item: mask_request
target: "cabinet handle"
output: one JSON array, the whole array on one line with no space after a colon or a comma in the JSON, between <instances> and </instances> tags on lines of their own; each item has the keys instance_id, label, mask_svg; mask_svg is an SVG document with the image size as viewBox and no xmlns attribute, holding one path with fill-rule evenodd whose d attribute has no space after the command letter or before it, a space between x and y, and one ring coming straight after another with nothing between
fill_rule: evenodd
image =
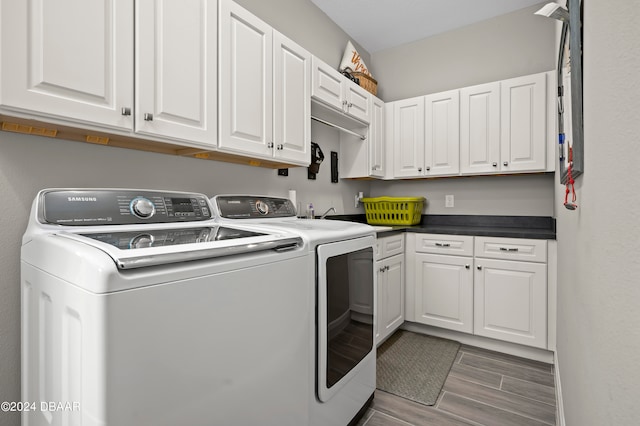
<instances>
[{"instance_id":1,"label":"cabinet handle","mask_svg":"<svg viewBox=\"0 0 640 426\"><path fill-rule=\"evenodd\" d=\"M131 116L131 114L132 112L130 107L125 107L121 108L121 115L126 116Z\"/></svg>"},{"instance_id":2,"label":"cabinet handle","mask_svg":"<svg viewBox=\"0 0 640 426\"><path fill-rule=\"evenodd\" d=\"M268 142L267 145L268 148L272 148L274 147L274 143L272 142Z\"/></svg>"},{"instance_id":3,"label":"cabinet handle","mask_svg":"<svg viewBox=\"0 0 640 426\"><path fill-rule=\"evenodd\" d=\"M348 108L350 108L354 105L352 103L348 103Z\"/></svg>"},{"instance_id":4,"label":"cabinet handle","mask_svg":"<svg viewBox=\"0 0 640 426\"><path fill-rule=\"evenodd\" d=\"M500 247L499 250L505 252L517 252L520 250L517 248L510 248Z\"/></svg>"},{"instance_id":5,"label":"cabinet handle","mask_svg":"<svg viewBox=\"0 0 640 426\"><path fill-rule=\"evenodd\" d=\"M465 269L470 269L470 265L469 264L465 264Z\"/></svg>"},{"instance_id":6,"label":"cabinet handle","mask_svg":"<svg viewBox=\"0 0 640 426\"><path fill-rule=\"evenodd\" d=\"M495 167L499 166L498 165L497 162L493 162L492 166Z\"/></svg>"},{"instance_id":7,"label":"cabinet handle","mask_svg":"<svg viewBox=\"0 0 640 426\"><path fill-rule=\"evenodd\" d=\"M388 264L386 267L385 265L385 269L387 272L390 268L390 267Z\"/></svg>"},{"instance_id":8,"label":"cabinet handle","mask_svg":"<svg viewBox=\"0 0 640 426\"><path fill-rule=\"evenodd\" d=\"M385 273L385 267L381 267L379 270L379 272L383 273L384 271Z\"/></svg>"},{"instance_id":9,"label":"cabinet handle","mask_svg":"<svg viewBox=\"0 0 640 426\"><path fill-rule=\"evenodd\" d=\"M143 117L145 121L153 121L153 114L149 113L144 113L144 115Z\"/></svg>"},{"instance_id":10,"label":"cabinet handle","mask_svg":"<svg viewBox=\"0 0 640 426\"><path fill-rule=\"evenodd\" d=\"M438 247L450 247L450 244L448 243L440 243L436 242L435 245Z\"/></svg>"},{"instance_id":11,"label":"cabinet handle","mask_svg":"<svg viewBox=\"0 0 640 426\"><path fill-rule=\"evenodd\" d=\"M482 266L481 265L477 265L477 270L480 270L478 271L482 270Z\"/></svg>"},{"instance_id":12,"label":"cabinet handle","mask_svg":"<svg viewBox=\"0 0 640 426\"><path fill-rule=\"evenodd\" d=\"M418 172L422 172L422 168L420 166L418 169Z\"/></svg>"},{"instance_id":13,"label":"cabinet handle","mask_svg":"<svg viewBox=\"0 0 640 426\"><path fill-rule=\"evenodd\" d=\"M504 162L503 163L504 166L508 166L508 162L506 161Z\"/></svg>"},{"instance_id":14,"label":"cabinet handle","mask_svg":"<svg viewBox=\"0 0 640 426\"><path fill-rule=\"evenodd\" d=\"M427 166L426 169L426 171L430 171L430 166Z\"/></svg>"},{"instance_id":15,"label":"cabinet handle","mask_svg":"<svg viewBox=\"0 0 640 426\"><path fill-rule=\"evenodd\" d=\"M380 169L382 167L379 165L375 165L372 167L372 171L375 171Z\"/></svg>"},{"instance_id":16,"label":"cabinet handle","mask_svg":"<svg viewBox=\"0 0 640 426\"><path fill-rule=\"evenodd\" d=\"M283 144L278 144L276 148L278 150L283 150Z\"/></svg>"}]
</instances>

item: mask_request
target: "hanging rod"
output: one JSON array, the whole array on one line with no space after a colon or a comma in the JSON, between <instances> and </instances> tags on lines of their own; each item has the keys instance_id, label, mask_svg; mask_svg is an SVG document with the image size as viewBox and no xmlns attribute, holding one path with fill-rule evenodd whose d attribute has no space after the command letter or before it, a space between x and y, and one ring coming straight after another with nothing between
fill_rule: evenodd
<instances>
[{"instance_id":1,"label":"hanging rod","mask_svg":"<svg viewBox=\"0 0 640 426\"><path fill-rule=\"evenodd\" d=\"M358 137L362 140L366 140L366 136L345 128L337 125L311 115L311 119L321 123L335 128L344 132Z\"/></svg>"}]
</instances>

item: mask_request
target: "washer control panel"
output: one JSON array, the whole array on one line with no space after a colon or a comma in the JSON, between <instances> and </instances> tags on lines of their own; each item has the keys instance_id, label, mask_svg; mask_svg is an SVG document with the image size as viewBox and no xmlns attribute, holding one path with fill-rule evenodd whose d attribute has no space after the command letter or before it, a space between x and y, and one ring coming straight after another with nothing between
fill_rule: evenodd
<instances>
[{"instance_id":1,"label":"washer control panel","mask_svg":"<svg viewBox=\"0 0 640 426\"><path fill-rule=\"evenodd\" d=\"M43 191L39 198L39 222L44 223L72 226L113 225L151 223L197 222L212 219L209 201L204 194L190 193L153 191L94 189L85 189L71 190L61 189Z\"/></svg>"},{"instance_id":2,"label":"washer control panel","mask_svg":"<svg viewBox=\"0 0 640 426\"><path fill-rule=\"evenodd\" d=\"M296 217L296 212L295 208L289 199L285 198L261 196L231 195L218 195L212 199L220 217L228 219L244 219Z\"/></svg>"}]
</instances>

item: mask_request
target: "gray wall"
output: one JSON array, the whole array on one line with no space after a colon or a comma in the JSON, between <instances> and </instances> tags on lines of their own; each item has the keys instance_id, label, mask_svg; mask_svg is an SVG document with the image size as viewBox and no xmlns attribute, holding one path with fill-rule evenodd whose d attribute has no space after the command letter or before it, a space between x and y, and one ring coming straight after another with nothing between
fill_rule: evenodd
<instances>
[{"instance_id":1,"label":"gray wall","mask_svg":"<svg viewBox=\"0 0 640 426\"><path fill-rule=\"evenodd\" d=\"M313 3L309 0L279 0L275 1L255 0L236 0L236 2L244 7L277 30L286 36L292 39L316 56L337 69L343 56L347 41L351 40L366 64L370 64L371 58L368 52L352 39Z\"/></svg>"},{"instance_id":2,"label":"gray wall","mask_svg":"<svg viewBox=\"0 0 640 426\"><path fill-rule=\"evenodd\" d=\"M557 206L559 260L557 354L567 426L640 425L638 405L640 398L640 255L640 229L638 218L640 199L636 189L640 180L638 165L640 158L640 78L638 72L640 68L640 9L637 2L627 1L602 2L598 1L584 1L584 91L585 174L576 180L579 209L572 212ZM556 201L564 198L564 188L557 184Z\"/></svg>"},{"instance_id":3,"label":"gray wall","mask_svg":"<svg viewBox=\"0 0 640 426\"><path fill-rule=\"evenodd\" d=\"M538 5L415 42L403 46L374 53L369 63L373 74L380 83L378 87L378 96L386 102L422 95L529 74L555 69L555 26L553 20L540 17L533 14L540 6Z\"/></svg>"},{"instance_id":4,"label":"gray wall","mask_svg":"<svg viewBox=\"0 0 640 426\"><path fill-rule=\"evenodd\" d=\"M371 196L380 196L392 194L399 196L424 196L427 200L423 214L464 214L530 216L553 216L553 190L554 174L545 175L491 176L396 181L373 182L371 186ZM454 208L445 207L445 195L454 195Z\"/></svg>"}]
</instances>

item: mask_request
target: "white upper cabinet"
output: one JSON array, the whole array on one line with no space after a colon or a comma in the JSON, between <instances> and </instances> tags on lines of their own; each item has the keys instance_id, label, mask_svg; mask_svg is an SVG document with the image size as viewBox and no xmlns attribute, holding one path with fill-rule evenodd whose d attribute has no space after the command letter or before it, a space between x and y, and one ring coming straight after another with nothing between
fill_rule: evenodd
<instances>
[{"instance_id":1,"label":"white upper cabinet","mask_svg":"<svg viewBox=\"0 0 640 426\"><path fill-rule=\"evenodd\" d=\"M185 0L178 2L167 0L138 0L136 16L136 87L135 132L214 145L217 137L217 7L215 3L205 0Z\"/></svg>"},{"instance_id":2,"label":"white upper cabinet","mask_svg":"<svg viewBox=\"0 0 640 426\"><path fill-rule=\"evenodd\" d=\"M3 107L20 113L61 119L115 129L133 129L132 115L127 115L133 107L134 7L129 0L61 1L38 0L2 1L1 17L1 98Z\"/></svg>"},{"instance_id":3,"label":"white upper cabinet","mask_svg":"<svg viewBox=\"0 0 640 426\"><path fill-rule=\"evenodd\" d=\"M271 157L273 152L273 95L272 28L268 25L231 0L220 0L220 67L219 72L220 86L220 137L218 143L220 149L234 152L247 153L262 157Z\"/></svg>"},{"instance_id":4,"label":"white upper cabinet","mask_svg":"<svg viewBox=\"0 0 640 426\"><path fill-rule=\"evenodd\" d=\"M500 171L500 82L495 82L466 88L460 89L460 122L460 168L462 174L485 174Z\"/></svg>"},{"instance_id":5,"label":"white upper cabinet","mask_svg":"<svg viewBox=\"0 0 640 426\"><path fill-rule=\"evenodd\" d=\"M312 71L313 75L312 82L312 97L321 101L335 108L344 112L344 101L342 84L345 77L325 63L314 56L312 60Z\"/></svg>"},{"instance_id":6,"label":"white upper cabinet","mask_svg":"<svg viewBox=\"0 0 640 426\"><path fill-rule=\"evenodd\" d=\"M298 164L306 165L310 164L310 153L311 131L310 122L311 54L283 35L274 30L273 34L274 58L274 136L273 140L275 145L274 156L279 159Z\"/></svg>"},{"instance_id":7,"label":"white upper cabinet","mask_svg":"<svg viewBox=\"0 0 640 426\"><path fill-rule=\"evenodd\" d=\"M425 96L425 145L424 176L442 176L459 174L459 148L460 144L459 131L459 90L454 90Z\"/></svg>"},{"instance_id":8,"label":"white upper cabinet","mask_svg":"<svg viewBox=\"0 0 640 426\"><path fill-rule=\"evenodd\" d=\"M220 134L218 145L220 150L301 165L309 165L310 135L310 55L296 44L276 32L267 24L231 0L220 0L220 35L219 100Z\"/></svg>"},{"instance_id":9,"label":"white upper cabinet","mask_svg":"<svg viewBox=\"0 0 640 426\"><path fill-rule=\"evenodd\" d=\"M546 72L461 89L461 139L461 174L480 174L545 171L547 167L547 146L548 142L547 119L547 103Z\"/></svg>"},{"instance_id":10,"label":"white upper cabinet","mask_svg":"<svg viewBox=\"0 0 640 426\"><path fill-rule=\"evenodd\" d=\"M385 176L386 165L385 140L385 103L376 97L371 96L371 122L369 128L369 141L368 145L369 149L369 156L370 176L381 178Z\"/></svg>"},{"instance_id":11,"label":"white upper cabinet","mask_svg":"<svg viewBox=\"0 0 640 426\"><path fill-rule=\"evenodd\" d=\"M393 178L441 176L454 175L459 174L459 94L457 90L445 92L426 96L416 97L393 102L393 119L391 124L393 128Z\"/></svg>"},{"instance_id":12,"label":"white upper cabinet","mask_svg":"<svg viewBox=\"0 0 640 426\"><path fill-rule=\"evenodd\" d=\"M546 167L547 134L546 125L546 74L543 73L501 81L501 158L503 171L544 171Z\"/></svg>"},{"instance_id":13,"label":"white upper cabinet","mask_svg":"<svg viewBox=\"0 0 640 426\"><path fill-rule=\"evenodd\" d=\"M344 79L343 85L344 91L345 109L347 113L364 122L369 123L371 119L370 101L369 100L372 95L367 91L349 80Z\"/></svg>"},{"instance_id":14,"label":"white upper cabinet","mask_svg":"<svg viewBox=\"0 0 640 426\"><path fill-rule=\"evenodd\" d=\"M133 135L147 135L154 139L177 141L188 144L215 145L217 133L216 99L217 95L217 6L205 0L188 0L178 3L165 0L140 0L133 2L120 0L83 2L68 0L55 1L30 0L25 2L3 1L2 26L2 100L4 108L65 124L84 126Z\"/></svg>"},{"instance_id":15,"label":"white upper cabinet","mask_svg":"<svg viewBox=\"0 0 640 426\"><path fill-rule=\"evenodd\" d=\"M367 128L363 123L361 128L357 128L353 131L367 136L363 139L355 135L343 132L340 133L340 150L339 173L342 178L384 177L387 162L385 148L385 105L383 101L374 96L370 96L368 100L371 113L371 120Z\"/></svg>"},{"instance_id":16,"label":"white upper cabinet","mask_svg":"<svg viewBox=\"0 0 640 426\"><path fill-rule=\"evenodd\" d=\"M330 66L314 56L312 60L312 90L311 97L347 115L355 118L365 123L369 123L371 119L370 105L369 98L371 95L364 89L348 79Z\"/></svg>"},{"instance_id":17,"label":"white upper cabinet","mask_svg":"<svg viewBox=\"0 0 640 426\"><path fill-rule=\"evenodd\" d=\"M408 177L416 177L423 176L424 158L424 142L425 136L424 115L424 97L421 96L393 102L393 177L397 178Z\"/></svg>"},{"instance_id":18,"label":"white upper cabinet","mask_svg":"<svg viewBox=\"0 0 640 426\"><path fill-rule=\"evenodd\" d=\"M553 125L549 111L554 109L549 95L547 79L553 78L549 73L541 73L522 77L413 98L390 102L389 109L393 114L387 118L389 157L393 157L392 178L402 178L483 174L535 172L554 171L553 158L547 154L554 142L554 132L547 127ZM415 116L420 109L424 109L424 118Z\"/></svg>"}]
</instances>

